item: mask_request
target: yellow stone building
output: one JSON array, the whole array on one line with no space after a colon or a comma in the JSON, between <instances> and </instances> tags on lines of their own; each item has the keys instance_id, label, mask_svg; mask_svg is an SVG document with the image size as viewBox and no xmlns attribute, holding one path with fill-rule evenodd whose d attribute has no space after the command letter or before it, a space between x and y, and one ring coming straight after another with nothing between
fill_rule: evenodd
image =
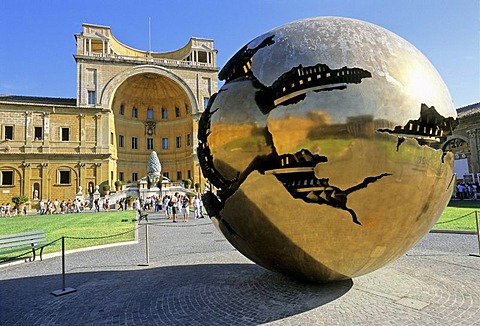
<instances>
[{"instance_id":1,"label":"yellow stone building","mask_svg":"<svg viewBox=\"0 0 480 326\"><path fill-rule=\"evenodd\" d=\"M185 46L175 51L162 53L138 50L122 44L113 36L110 27L88 24L82 24L82 32L75 35L77 51L74 56L77 68L76 76L77 80L76 99L0 95L0 202L11 202L12 196L23 195L29 198L31 210L37 208L39 200L74 199L81 185L84 194L93 192L98 184L100 191L108 184L113 190L115 181L134 182L147 175L147 162L152 151L156 151L162 165L162 174L173 180L191 179L195 183L204 183L196 155L198 119L205 108L211 95L217 92L218 85L217 80L216 51L213 40L192 37Z\"/></svg>"}]
</instances>

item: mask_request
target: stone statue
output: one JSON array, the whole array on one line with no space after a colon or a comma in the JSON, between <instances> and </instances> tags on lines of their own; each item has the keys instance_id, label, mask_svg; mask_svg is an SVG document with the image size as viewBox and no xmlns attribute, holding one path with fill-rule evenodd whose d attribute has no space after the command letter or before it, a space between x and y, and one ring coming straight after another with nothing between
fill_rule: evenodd
<instances>
[{"instance_id":1,"label":"stone statue","mask_svg":"<svg viewBox=\"0 0 480 326\"><path fill-rule=\"evenodd\" d=\"M160 181L161 171L161 165L156 152L152 151L147 165L148 187L148 188L155 187L156 187L158 182Z\"/></svg>"},{"instance_id":2,"label":"stone statue","mask_svg":"<svg viewBox=\"0 0 480 326\"><path fill-rule=\"evenodd\" d=\"M34 200L38 200L39 198L38 190L36 188L33 193L33 198Z\"/></svg>"}]
</instances>

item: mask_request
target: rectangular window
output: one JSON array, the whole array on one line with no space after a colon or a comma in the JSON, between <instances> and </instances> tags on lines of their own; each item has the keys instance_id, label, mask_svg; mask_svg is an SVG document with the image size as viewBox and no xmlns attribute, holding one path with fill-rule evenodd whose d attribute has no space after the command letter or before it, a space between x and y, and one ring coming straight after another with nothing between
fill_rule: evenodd
<instances>
[{"instance_id":1,"label":"rectangular window","mask_svg":"<svg viewBox=\"0 0 480 326\"><path fill-rule=\"evenodd\" d=\"M153 119L154 117L154 112L152 108L148 108L147 111L147 119Z\"/></svg>"},{"instance_id":2,"label":"rectangular window","mask_svg":"<svg viewBox=\"0 0 480 326\"><path fill-rule=\"evenodd\" d=\"M138 111L136 107L134 106L133 105L132 112L132 118L138 118Z\"/></svg>"},{"instance_id":3,"label":"rectangular window","mask_svg":"<svg viewBox=\"0 0 480 326\"><path fill-rule=\"evenodd\" d=\"M186 146L191 146L191 136L192 135L188 134L186 136Z\"/></svg>"},{"instance_id":4,"label":"rectangular window","mask_svg":"<svg viewBox=\"0 0 480 326\"><path fill-rule=\"evenodd\" d=\"M131 141L131 145L132 149L138 149L138 138L136 137L132 137Z\"/></svg>"},{"instance_id":5,"label":"rectangular window","mask_svg":"<svg viewBox=\"0 0 480 326\"><path fill-rule=\"evenodd\" d=\"M123 172L119 172L119 179L120 181L124 181L124 173Z\"/></svg>"},{"instance_id":6,"label":"rectangular window","mask_svg":"<svg viewBox=\"0 0 480 326\"><path fill-rule=\"evenodd\" d=\"M180 117L180 109L177 107L175 107L175 115L177 118Z\"/></svg>"},{"instance_id":7,"label":"rectangular window","mask_svg":"<svg viewBox=\"0 0 480 326\"><path fill-rule=\"evenodd\" d=\"M96 92L94 91L88 91L88 103L89 105L93 105L96 104Z\"/></svg>"},{"instance_id":8,"label":"rectangular window","mask_svg":"<svg viewBox=\"0 0 480 326\"><path fill-rule=\"evenodd\" d=\"M185 111L187 115L190 113L190 109L188 104L185 104Z\"/></svg>"},{"instance_id":9,"label":"rectangular window","mask_svg":"<svg viewBox=\"0 0 480 326\"><path fill-rule=\"evenodd\" d=\"M3 186L13 186L13 171L0 171L0 185Z\"/></svg>"},{"instance_id":10,"label":"rectangular window","mask_svg":"<svg viewBox=\"0 0 480 326\"><path fill-rule=\"evenodd\" d=\"M7 139L9 140L13 140L13 126L4 126L4 139L7 140Z\"/></svg>"},{"instance_id":11,"label":"rectangular window","mask_svg":"<svg viewBox=\"0 0 480 326\"><path fill-rule=\"evenodd\" d=\"M176 139L176 148L181 148L181 136L177 136Z\"/></svg>"},{"instance_id":12,"label":"rectangular window","mask_svg":"<svg viewBox=\"0 0 480 326\"><path fill-rule=\"evenodd\" d=\"M132 181L137 181L138 179L138 173L134 172L132 174Z\"/></svg>"},{"instance_id":13,"label":"rectangular window","mask_svg":"<svg viewBox=\"0 0 480 326\"><path fill-rule=\"evenodd\" d=\"M119 113L120 115L124 115L124 104L121 104L119 109Z\"/></svg>"},{"instance_id":14,"label":"rectangular window","mask_svg":"<svg viewBox=\"0 0 480 326\"><path fill-rule=\"evenodd\" d=\"M208 107L209 97L205 97L203 98L204 106L204 110Z\"/></svg>"},{"instance_id":15,"label":"rectangular window","mask_svg":"<svg viewBox=\"0 0 480 326\"><path fill-rule=\"evenodd\" d=\"M124 146L124 137L123 135L119 135L119 142L118 146L123 148Z\"/></svg>"},{"instance_id":16,"label":"rectangular window","mask_svg":"<svg viewBox=\"0 0 480 326\"><path fill-rule=\"evenodd\" d=\"M167 150L165 149L169 149L169 139L167 138L162 138L162 149Z\"/></svg>"},{"instance_id":17,"label":"rectangular window","mask_svg":"<svg viewBox=\"0 0 480 326\"><path fill-rule=\"evenodd\" d=\"M59 170L58 173L58 178L59 182L58 183L63 185L70 184L70 170Z\"/></svg>"},{"instance_id":18,"label":"rectangular window","mask_svg":"<svg viewBox=\"0 0 480 326\"><path fill-rule=\"evenodd\" d=\"M177 171L177 180L182 180L182 172L181 171Z\"/></svg>"},{"instance_id":19,"label":"rectangular window","mask_svg":"<svg viewBox=\"0 0 480 326\"><path fill-rule=\"evenodd\" d=\"M154 139L152 138L147 138L147 150L153 150L154 146Z\"/></svg>"},{"instance_id":20,"label":"rectangular window","mask_svg":"<svg viewBox=\"0 0 480 326\"><path fill-rule=\"evenodd\" d=\"M110 137L111 145L115 144L114 143L114 133L112 132L110 133Z\"/></svg>"},{"instance_id":21,"label":"rectangular window","mask_svg":"<svg viewBox=\"0 0 480 326\"><path fill-rule=\"evenodd\" d=\"M187 178L190 179L192 178L191 171L192 170L188 170L187 173L188 178L187 176Z\"/></svg>"},{"instance_id":22,"label":"rectangular window","mask_svg":"<svg viewBox=\"0 0 480 326\"><path fill-rule=\"evenodd\" d=\"M34 140L42 140L43 138L43 128L41 127L34 127Z\"/></svg>"},{"instance_id":23,"label":"rectangular window","mask_svg":"<svg viewBox=\"0 0 480 326\"><path fill-rule=\"evenodd\" d=\"M162 119L168 119L168 112L167 108L162 108Z\"/></svg>"},{"instance_id":24,"label":"rectangular window","mask_svg":"<svg viewBox=\"0 0 480 326\"><path fill-rule=\"evenodd\" d=\"M69 141L70 130L71 129L62 127L61 130L61 140L64 141Z\"/></svg>"}]
</instances>

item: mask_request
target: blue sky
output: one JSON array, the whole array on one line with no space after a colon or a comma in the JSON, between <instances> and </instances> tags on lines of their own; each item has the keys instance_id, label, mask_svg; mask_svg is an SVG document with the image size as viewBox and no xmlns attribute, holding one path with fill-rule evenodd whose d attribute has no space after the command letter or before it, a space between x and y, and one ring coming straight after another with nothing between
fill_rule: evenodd
<instances>
[{"instance_id":1,"label":"blue sky","mask_svg":"<svg viewBox=\"0 0 480 326\"><path fill-rule=\"evenodd\" d=\"M76 50L74 34L82 31L82 22L110 26L115 37L124 44L142 50L148 50L148 19L151 18L152 51L159 52L175 50L185 45L191 36L214 39L218 51L217 63L221 68L234 53L250 40L275 27L299 19L317 16L339 16L360 19L379 25L399 35L417 47L434 65L448 86L455 106L459 107L480 101L480 0L292 0L164 1L60 0L29 1L25 0L0 0L0 94L76 98L76 67L73 55Z\"/></svg>"}]
</instances>

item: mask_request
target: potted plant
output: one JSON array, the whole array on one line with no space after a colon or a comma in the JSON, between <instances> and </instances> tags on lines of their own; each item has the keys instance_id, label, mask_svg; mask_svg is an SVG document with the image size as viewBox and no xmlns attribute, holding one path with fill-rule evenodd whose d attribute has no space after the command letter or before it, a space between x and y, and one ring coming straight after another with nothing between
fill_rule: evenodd
<instances>
[{"instance_id":1,"label":"potted plant","mask_svg":"<svg viewBox=\"0 0 480 326\"><path fill-rule=\"evenodd\" d=\"M115 184L116 190L117 192L121 190L122 186L122 182L120 180L116 180L118 181L115 181L114 186Z\"/></svg>"},{"instance_id":2,"label":"potted plant","mask_svg":"<svg viewBox=\"0 0 480 326\"><path fill-rule=\"evenodd\" d=\"M136 199L136 197L132 195L127 195L125 199L125 203L126 203L129 210L133 209L133 204Z\"/></svg>"},{"instance_id":3,"label":"potted plant","mask_svg":"<svg viewBox=\"0 0 480 326\"><path fill-rule=\"evenodd\" d=\"M25 196L21 195L13 197L12 198L12 202L15 203L15 206L17 210L17 214L20 216L23 216L24 214L24 208L25 204L28 200L29 199Z\"/></svg>"},{"instance_id":4,"label":"potted plant","mask_svg":"<svg viewBox=\"0 0 480 326\"><path fill-rule=\"evenodd\" d=\"M110 186L108 184L104 184L106 185L103 185L103 190L105 195L109 195L110 191Z\"/></svg>"},{"instance_id":5,"label":"potted plant","mask_svg":"<svg viewBox=\"0 0 480 326\"><path fill-rule=\"evenodd\" d=\"M195 191L198 192L202 191L201 190L201 184L197 182L196 184L195 182L194 188L195 186Z\"/></svg>"},{"instance_id":6,"label":"potted plant","mask_svg":"<svg viewBox=\"0 0 480 326\"><path fill-rule=\"evenodd\" d=\"M183 180L185 188L189 189L190 188L192 184L192 180L187 178L188 179L185 179Z\"/></svg>"}]
</instances>

